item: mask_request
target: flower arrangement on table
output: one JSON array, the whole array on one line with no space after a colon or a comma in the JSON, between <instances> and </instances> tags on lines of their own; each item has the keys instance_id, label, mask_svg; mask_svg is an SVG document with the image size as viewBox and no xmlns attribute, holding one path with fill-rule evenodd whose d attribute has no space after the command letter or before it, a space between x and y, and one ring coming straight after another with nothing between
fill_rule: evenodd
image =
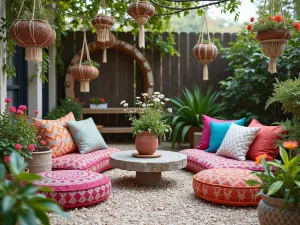
<instances>
[{"instance_id":1,"label":"flower arrangement on table","mask_svg":"<svg viewBox=\"0 0 300 225\"><path fill-rule=\"evenodd\" d=\"M141 155L153 155L158 147L158 137L161 136L166 140L167 134L171 135L171 127L167 123L167 114L172 112L171 108L166 109L165 105L170 100L159 92L155 92L149 99L147 93L142 93L142 97L136 97L136 102L137 110L127 110L128 115L133 129L133 135L136 136L136 147L138 151ZM124 108L128 108L128 103L124 100L120 102ZM139 146L143 144L145 146Z\"/></svg>"},{"instance_id":2,"label":"flower arrangement on table","mask_svg":"<svg viewBox=\"0 0 300 225\"><path fill-rule=\"evenodd\" d=\"M7 171L8 169L8 165L10 162L10 157L9 155L13 152L18 152L23 158L28 159L32 159L32 151L38 151L42 149L47 145L46 141L41 139L41 136L39 136L39 128L40 123L30 122L30 118L27 114L27 105L21 105L17 108L11 105L12 100L9 98L5 98L6 108L4 112L0 116L0 162L3 162L6 166ZM36 117L39 113L36 109L34 112Z\"/></svg>"},{"instance_id":3,"label":"flower arrangement on table","mask_svg":"<svg viewBox=\"0 0 300 225\"><path fill-rule=\"evenodd\" d=\"M89 99L88 103L90 104L90 108L107 108L107 103L106 103L104 98L100 97L101 98L93 98Z\"/></svg>"}]
</instances>

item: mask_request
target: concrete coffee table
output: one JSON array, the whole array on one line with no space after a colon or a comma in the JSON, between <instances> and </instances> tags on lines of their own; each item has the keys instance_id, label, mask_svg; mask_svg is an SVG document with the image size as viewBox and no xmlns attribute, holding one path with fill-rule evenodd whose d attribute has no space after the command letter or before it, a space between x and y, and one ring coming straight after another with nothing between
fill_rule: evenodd
<instances>
[{"instance_id":1,"label":"concrete coffee table","mask_svg":"<svg viewBox=\"0 0 300 225\"><path fill-rule=\"evenodd\" d=\"M179 153L175 152L158 150L159 153L161 153L161 157L157 158L136 158L131 155L137 151L135 150L131 150L129 151L124 151L118 152L111 154L110 158L110 162L111 166L117 168L130 171L136 171L136 183L141 185L150 186L156 186L160 184L161 178L161 172L166 171L177 170L186 167L187 159L186 155Z\"/></svg>"}]
</instances>

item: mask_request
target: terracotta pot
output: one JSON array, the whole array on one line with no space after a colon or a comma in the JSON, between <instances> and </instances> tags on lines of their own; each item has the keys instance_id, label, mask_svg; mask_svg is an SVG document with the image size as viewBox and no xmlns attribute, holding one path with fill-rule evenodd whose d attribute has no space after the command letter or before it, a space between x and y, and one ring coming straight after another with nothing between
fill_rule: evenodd
<instances>
[{"instance_id":1,"label":"terracotta pot","mask_svg":"<svg viewBox=\"0 0 300 225\"><path fill-rule=\"evenodd\" d=\"M108 41L109 41L109 37L110 29L114 23L114 18L110 16L106 15L98 15L92 20L92 24L95 29L96 29L97 35L97 41L103 42Z\"/></svg>"},{"instance_id":2,"label":"terracotta pot","mask_svg":"<svg viewBox=\"0 0 300 225\"><path fill-rule=\"evenodd\" d=\"M147 131L145 131L140 134L137 134L136 136L135 143L136 149L139 153L141 155L153 155L156 151L158 147L158 138L154 136L154 134Z\"/></svg>"},{"instance_id":3,"label":"terracotta pot","mask_svg":"<svg viewBox=\"0 0 300 225\"><path fill-rule=\"evenodd\" d=\"M291 32L290 30L282 29L279 29L275 30L269 30L261 31L257 32L256 36L257 40L262 41L266 40L279 39L289 40L291 37Z\"/></svg>"},{"instance_id":4,"label":"terracotta pot","mask_svg":"<svg viewBox=\"0 0 300 225\"><path fill-rule=\"evenodd\" d=\"M203 130L199 127L197 126L193 126L188 130L187 135L187 139L190 144L190 147L193 148L194 146L194 134L195 132L199 132Z\"/></svg>"},{"instance_id":5,"label":"terracotta pot","mask_svg":"<svg viewBox=\"0 0 300 225\"><path fill-rule=\"evenodd\" d=\"M71 67L71 73L75 80L79 80L80 82L80 91L83 92L88 92L90 91L89 87L89 83L91 80L95 80L98 76L99 75L99 71L96 67L89 65L83 65L77 64Z\"/></svg>"},{"instance_id":6,"label":"terracotta pot","mask_svg":"<svg viewBox=\"0 0 300 225\"><path fill-rule=\"evenodd\" d=\"M5 178L9 180L13 180L14 178L13 174L11 173L6 173L5 176ZM25 169L24 172L25 173L29 173L29 169Z\"/></svg>"},{"instance_id":7,"label":"terracotta pot","mask_svg":"<svg viewBox=\"0 0 300 225\"><path fill-rule=\"evenodd\" d=\"M299 224L300 218L300 205L298 205L298 208L293 207L295 206L290 206L283 210L282 209L285 203L284 199L279 199L263 195L262 198L259 203L257 208L259 221L261 225L294 225Z\"/></svg>"},{"instance_id":8,"label":"terracotta pot","mask_svg":"<svg viewBox=\"0 0 300 225\"><path fill-rule=\"evenodd\" d=\"M50 172L52 171L52 149L50 149L46 151L32 152L32 159L27 159L26 161L28 162L28 166L30 173Z\"/></svg>"}]
</instances>

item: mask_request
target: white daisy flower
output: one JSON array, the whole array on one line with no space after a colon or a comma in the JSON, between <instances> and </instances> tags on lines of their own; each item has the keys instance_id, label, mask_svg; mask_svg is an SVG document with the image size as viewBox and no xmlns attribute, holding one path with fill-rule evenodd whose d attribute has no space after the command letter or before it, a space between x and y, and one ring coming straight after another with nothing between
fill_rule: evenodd
<instances>
[{"instance_id":1,"label":"white daisy flower","mask_svg":"<svg viewBox=\"0 0 300 225\"><path fill-rule=\"evenodd\" d=\"M159 95L161 93L159 92L154 92L154 95Z\"/></svg>"},{"instance_id":2,"label":"white daisy flower","mask_svg":"<svg viewBox=\"0 0 300 225\"><path fill-rule=\"evenodd\" d=\"M168 108L167 111L171 113L172 113L172 109L170 108Z\"/></svg>"},{"instance_id":3,"label":"white daisy flower","mask_svg":"<svg viewBox=\"0 0 300 225\"><path fill-rule=\"evenodd\" d=\"M164 98L164 96L165 95L162 94L158 95L158 98Z\"/></svg>"},{"instance_id":4,"label":"white daisy flower","mask_svg":"<svg viewBox=\"0 0 300 225\"><path fill-rule=\"evenodd\" d=\"M141 99L141 97L137 96L136 99Z\"/></svg>"},{"instance_id":5,"label":"white daisy flower","mask_svg":"<svg viewBox=\"0 0 300 225\"><path fill-rule=\"evenodd\" d=\"M171 100L168 98L163 99L166 101L167 101Z\"/></svg>"},{"instance_id":6,"label":"white daisy flower","mask_svg":"<svg viewBox=\"0 0 300 225\"><path fill-rule=\"evenodd\" d=\"M128 107L128 103L126 103L122 106L127 107Z\"/></svg>"},{"instance_id":7,"label":"white daisy flower","mask_svg":"<svg viewBox=\"0 0 300 225\"><path fill-rule=\"evenodd\" d=\"M146 93L142 93L143 98L144 97L147 97L149 95Z\"/></svg>"},{"instance_id":8,"label":"white daisy flower","mask_svg":"<svg viewBox=\"0 0 300 225\"><path fill-rule=\"evenodd\" d=\"M160 102L160 99L159 98L155 98L154 97L153 102L157 102L156 103Z\"/></svg>"},{"instance_id":9,"label":"white daisy flower","mask_svg":"<svg viewBox=\"0 0 300 225\"><path fill-rule=\"evenodd\" d=\"M127 102L124 100L123 99L120 103L120 105L122 105Z\"/></svg>"},{"instance_id":10,"label":"white daisy flower","mask_svg":"<svg viewBox=\"0 0 300 225\"><path fill-rule=\"evenodd\" d=\"M146 104L144 103L143 102L142 107L146 107Z\"/></svg>"},{"instance_id":11,"label":"white daisy flower","mask_svg":"<svg viewBox=\"0 0 300 225\"><path fill-rule=\"evenodd\" d=\"M143 103L139 101L140 102L136 102L136 105L141 105Z\"/></svg>"},{"instance_id":12,"label":"white daisy flower","mask_svg":"<svg viewBox=\"0 0 300 225\"><path fill-rule=\"evenodd\" d=\"M161 101L161 105L164 105L166 103L162 102Z\"/></svg>"}]
</instances>

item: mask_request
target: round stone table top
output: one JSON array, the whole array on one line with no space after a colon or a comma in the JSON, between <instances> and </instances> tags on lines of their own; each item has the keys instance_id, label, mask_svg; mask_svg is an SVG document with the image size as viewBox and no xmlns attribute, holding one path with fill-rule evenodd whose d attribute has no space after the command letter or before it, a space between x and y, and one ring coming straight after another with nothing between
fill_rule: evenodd
<instances>
[{"instance_id":1,"label":"round stone table top","mask_svg":"<svg viewBox=\"0 0 300 225\"><path fill-rule=\"evenodd\" d=\"M112 167L119 168L124 170L140 172L158 172L175 170L180 169L186 167L187 159L186 155L180 153L174 152L169 151L157 150L162 156L158 158L136 158L131 155L137 151L135 150L130 150L128 151L124 151L118 152L111 154L110 159L110 163Z\"/></svg>"}]
</instances>

